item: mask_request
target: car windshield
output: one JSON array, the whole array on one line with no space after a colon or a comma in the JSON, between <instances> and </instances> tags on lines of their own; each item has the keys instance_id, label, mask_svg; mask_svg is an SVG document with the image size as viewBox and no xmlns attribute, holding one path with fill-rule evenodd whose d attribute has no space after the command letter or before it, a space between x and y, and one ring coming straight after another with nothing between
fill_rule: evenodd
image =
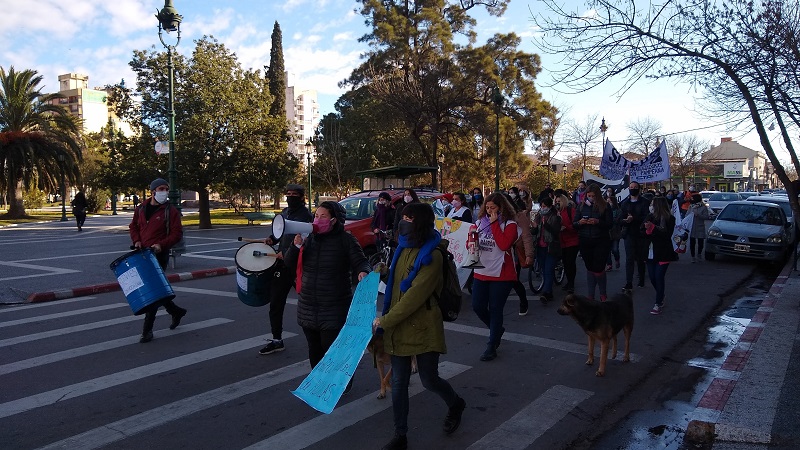
<instances>
[{"instance_id":1,"label":"car windshield","mask_svg":"<svg viewBox=\"0 0 800 450\"><path fill-rule=\"evenodd\" d=\"M346 214L346 220L359 220L371 217L375 209L377 197L355 197L341 200L339 203L344 207Z\"/></svg>"},{"instance_id":2,"label":"car windshield","mask_svg":"<svg viewBox=\"0 0 800 450\"><path fill-rule=\"evenodd\" d=\"M709 201L732 201L741 199L737 193L716 193L710 196Z\"/></svg>"},{"instance_id":3,"label":"car windshield","mask_svg":"<svg viewBox=\"0 0 800 450\"><path fill-rule=\"evenodd\" d=\"M725 208L718 216L718 220L723 220L758 224L775 225L781 225L782 220L780 210L776 207L764 205L752 205L729 204Z\"/></svg>"},{"instance_id":4,"label":"car windshield","mask_svg":"<svg viewBox=\"0 0 800 450\"><path fill-rule=\"evenodd\" d=\"M750 200L765 202L770 202L778 205L783 209L784 213L788 218L793 216L793 212L790 203L787 201L775 201L767 197L768 198L754 198Z\"/></svg>"},{"instance_id":5,"label":"car windshield","mask_svg":"<svg viewBox=\"0 0 800 450\"><path fill-rule=\"evenodd\" d=\"M707 200L712 194L713 193L707 192L702 192L701 195L702 199L703 199Z\"/></svg>"}]
</instances>

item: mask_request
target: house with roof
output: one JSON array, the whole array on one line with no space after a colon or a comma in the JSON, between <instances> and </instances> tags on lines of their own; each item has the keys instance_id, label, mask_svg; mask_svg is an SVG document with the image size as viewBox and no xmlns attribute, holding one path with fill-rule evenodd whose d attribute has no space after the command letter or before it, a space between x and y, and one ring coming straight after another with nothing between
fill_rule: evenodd
<instances>
[{"instance_id":1,"label":"house with roof","mask_svg":"<svg viewBox=\"0 0 800 450\"><path fill-rule=\"evenodd\" d=\"M742 145L728 137L722 137L719 145L713 146L701 155L699 168L695 170L696 174L698 189L706 189L724 191L758 191L775 186L774 171L765 154Z\"/></svg>"}]
</instances>

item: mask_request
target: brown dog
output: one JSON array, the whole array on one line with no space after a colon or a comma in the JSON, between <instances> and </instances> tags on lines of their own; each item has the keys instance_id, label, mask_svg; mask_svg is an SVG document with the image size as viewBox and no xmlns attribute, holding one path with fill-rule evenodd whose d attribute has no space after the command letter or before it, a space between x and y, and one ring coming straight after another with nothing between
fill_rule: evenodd
<instances>
[{"instance_id":1,"label":"brown dog","mask_svg":"<svg viewBox=\"0 0 800 450\"><path fill-rule=\"evenodd\" d=\"M609 341L613 341L613 352L612 359L616 359L617 351L617 335L621 329L625 333L625 345L623 362L630 362L630 338L634 323L634 314L631 291L627 290L622 294L617 294L608 302L598 302L579 295L571 294L566 296L557 312L562 315L571 316L581 327L588 337L588 357L586 364L591 366L594 362L594 348L596 340L600 341L600 364L595 376L604 376L609 346Z\"/></svg>"},{"instance_id":2,"label":"brown dog","mask_svg":"<svg viewBox=\"0 0 800 450\"><path fill-rule=\"evenodd\" d=\"M374 334L367 346L367 350L372 354L374 366L377 368L380 381L380 391L377 399L385 399L387 389L391 389L391 356L384 351L384 343L383 334ZM417 373L417 367L416 358L412 356L412 373ZM388 371L385 370L386 366L389 367Z\"/></svg>"}]
</instances>

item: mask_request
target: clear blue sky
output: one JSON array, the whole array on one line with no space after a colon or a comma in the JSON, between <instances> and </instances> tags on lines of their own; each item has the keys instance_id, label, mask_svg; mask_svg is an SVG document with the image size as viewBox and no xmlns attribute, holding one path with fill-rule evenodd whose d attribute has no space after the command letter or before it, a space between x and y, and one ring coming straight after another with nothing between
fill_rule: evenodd
<instances>
[{"instance_id":1,"label":"clear blue sky","mask_svg":"<svg viewBox=\"0 0 800 450\"><path fill-rule=\"evenodd\" d=\"M193 41L205 35L212 35L236 52L243 67L261 68L269 62L270 37L275 20L282 26L285 68L296 75L300 88L317 90L322 114L333 112L333 104L343 91L336 85L358 65L367 46L357 41L367 30L357 1L350 0L174 0L174 6L183 16L182 39L177 51L189 54L193 48ZM128 66L134 49L162 48L157 35L157 19L153 16L164 4L163 0L84 0L73 2L50 0L0 0L0 65L6 68L13 64L17 69L34 69L44 76L45 91L58 90L57 75L71 72L87 74L92 87L116 83L123 78L130 84L136 79ZM618 99L613 95L619 86L609 85L581 94L566 94L550 88L540 87L547 100L568 111L568 116L581 122L594 113L605 117L609 128L606 136L614 142L627 138L626 124L638 118L649 116L661 123L665 135L712 126L726 120L710 121L694 115L696 93L689 91L689 86L675 86L663 81L654 84L642 83ZM495 32L513 31L522 37L524 50L540 54L530 39L534 32L531 10L537 14L538 2L531 0L513 0L506 14L499 19L482 14L478 17L479 43ZM727 131L718 127L693 132L710 144L718 144L722 136L730 136L747 147L761 150L755 133L745 134L747 130ZM544 71L536 85L544 86L551 81L548 71L558 59L543 55ZM779 154L780 159L789 159L785 154Z\"/></svg>"}]
</instances>

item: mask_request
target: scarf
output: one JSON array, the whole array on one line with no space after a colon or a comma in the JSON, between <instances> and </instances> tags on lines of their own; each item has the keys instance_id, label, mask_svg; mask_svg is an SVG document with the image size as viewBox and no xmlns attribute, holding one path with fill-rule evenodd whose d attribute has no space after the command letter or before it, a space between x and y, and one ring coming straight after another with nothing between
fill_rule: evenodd
<instances>
[{"instance_id":1,"label":"scarf","mask_svg":"<svg viewBox=\"0 0 800 450\"><path fill-rule=\"evenodd\" d=\"M480 220L478 224L478 230L477 230L479 234L483 234L487 237L492 237L491 224L490 219L488 215L484 215ZM497 221L502 224L506 220L499 214Z\"/></svg>"},{"instance_id":2,"label":"scarf","mask_svg":"<svg viewBox=\"0 0 800 450\"><path fill-rule=\"evenodd\" d=\"M375 224L378 229L385 231L387 227L388 221L389 209L386 205L382 205L378 204L375 211Z\"/></svg>"},{"instance_id":3,"label":"scarf","mask_svg":"<svg viewBox=\"0 0 800 450\"><path fill-rule=\"evenodd\" d=\"M439 232L434 229L431 234L428 240L423 243L407 278L401 281L400 287L402 292L406 292L411 287L413 280L422 266L431 264L432 258L432 253L438 245L442 238ZM398 259L404 248L414 248L418 246L408 240L406 236L400 235L398 238L398 246L395 250L389 273L384 296L384 302L382 314L386 315L390 309L395 272Z\"/></svg>"}]
</instances>

